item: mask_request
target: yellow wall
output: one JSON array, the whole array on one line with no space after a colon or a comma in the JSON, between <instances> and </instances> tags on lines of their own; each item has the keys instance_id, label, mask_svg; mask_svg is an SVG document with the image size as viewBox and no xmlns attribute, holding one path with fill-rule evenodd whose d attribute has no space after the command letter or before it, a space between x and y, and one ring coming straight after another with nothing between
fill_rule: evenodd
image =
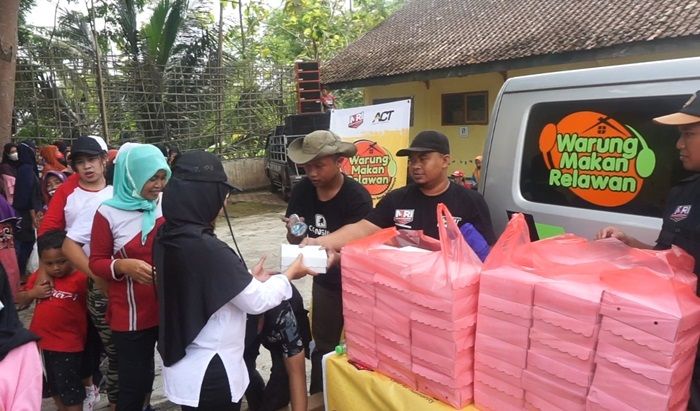
<instances>
[{"instance_id":1,"label":"yellow wall","mask_svg":"<svg viewBox=\"0 0 700 411\"><path fill-rule=\"evenodd\" d=\"M452 161L450 172L460 169L470 176L474 167L473 158L482 153L489 125L468 125L469 132L467 137L460 136L460 126L441 126L441 95L449 93L480 91L488 91L488 99L489 119L497 95L506 78L539 73L621 64L696 56L700 56L700 45L695 49L679 52L660 53L631 57L592 60L585 62L568 64L544 66L533 68L513 70L506 73L490 73L461 77L437 79L424 82L420 81L391 84L384 86L372 86L364 89L365 104L371 104L374 99L401 97L414 97L414 123L410 130L411 139L421 130L432 129L441 131L450 138Z\"/></svg>"}]
</instances>

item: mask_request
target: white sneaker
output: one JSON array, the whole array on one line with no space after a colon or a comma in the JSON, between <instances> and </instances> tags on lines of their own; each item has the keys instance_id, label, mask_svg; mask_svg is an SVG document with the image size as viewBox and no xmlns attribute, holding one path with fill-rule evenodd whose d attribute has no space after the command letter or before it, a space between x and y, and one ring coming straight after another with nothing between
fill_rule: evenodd
<instances>
[{"instance_id":1,"label":"white sneaker","mask_svg":"<svg viewBox=\"0 0 700 411\"><path fill-rule=\"evenodd\" d=\"M86 393L86 397L83 403L83 411L93 411L95 407L100 401L100 396L99 389L94 385L87 387L86 385L85 389Z\"/></svg>"}]
</instances>

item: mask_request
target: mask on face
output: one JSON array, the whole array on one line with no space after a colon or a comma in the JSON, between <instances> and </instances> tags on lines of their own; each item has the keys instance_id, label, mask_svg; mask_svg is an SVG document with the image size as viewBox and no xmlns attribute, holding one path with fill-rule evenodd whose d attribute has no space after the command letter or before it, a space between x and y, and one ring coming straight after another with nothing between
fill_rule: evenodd
<instances>
[{"instance_id":1,"label":"mask on face","mask_svg":"<svg viewBox=\"0 0 700 411\"><path fill-rule=\"evenodd\" d=\"M14 152L16 153L10 153L8 154L8 158L13 161L18 161L18 153Z\"/></svg>"}]
</instances>

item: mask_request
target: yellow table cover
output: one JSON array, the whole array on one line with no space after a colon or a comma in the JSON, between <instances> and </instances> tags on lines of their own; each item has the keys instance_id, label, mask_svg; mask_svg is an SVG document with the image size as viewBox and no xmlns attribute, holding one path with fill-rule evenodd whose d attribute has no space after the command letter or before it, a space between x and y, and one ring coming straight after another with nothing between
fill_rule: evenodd
<instances>
[{"instance_id":1,"label":"yellow table cover","mask_svg":"<svg viewBox=\"0 0 700 411\"><path fill-rule=\"evenodd\" d=\"M409 410L422 411L456 411L453 407L420 393L415 392L404 386L379 373L366 370L359 370L349 363L346 355L328 354L324 359L325 402L327 411L405 411ZM472 404L460 410L463 411L479 411Z\"/></svg>"}]
</instances>

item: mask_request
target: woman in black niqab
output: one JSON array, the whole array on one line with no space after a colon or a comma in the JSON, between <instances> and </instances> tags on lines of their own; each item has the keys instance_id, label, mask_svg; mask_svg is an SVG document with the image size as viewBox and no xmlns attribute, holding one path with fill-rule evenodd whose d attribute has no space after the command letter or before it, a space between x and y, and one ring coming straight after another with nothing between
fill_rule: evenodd
<instances>
[{"instance_id":1,"label":"woman in black niqab","mask_svg":"<svg viewBox=\"0 0 700 411\"><path fill-rule=\"evenodd\" d=\"M282 275L274 275L261 282L249 273L239 256L225 243L215 236L214 223L231 189L221 163L215 155L200 151L183 153L172 169L173 174L163 193L162 209L166 222L161 228L154 244L154 260L160 315L158 348L164 363L163 371L165 394L171 401L181 405L183 410L234 411L240 409L240 402L249 381L243 357L246 314L261 314L293 296L290 280L303 277L309 270L301 264L300 259Z\"/></svg>"},{"instance_id":2,"label":"woman in black niqab","mask_svg":"<svg viewBox=\"0 0 700 411\"><path fill-rule=\"evenodd\" d=\"M156 269L160 310L159 343L158 348L165 365L170 366L184 357L186 348L203 328L210 316L244 289L253 278L248 272L238 255L225 243L215 236L213 224L225 201L229 188L223 184L212 182L189 181L176 177L175 173L164 190L163 201L163 214L166 220L158 235L154 249L154 260Z\"/></svg>"}]
</instances>

